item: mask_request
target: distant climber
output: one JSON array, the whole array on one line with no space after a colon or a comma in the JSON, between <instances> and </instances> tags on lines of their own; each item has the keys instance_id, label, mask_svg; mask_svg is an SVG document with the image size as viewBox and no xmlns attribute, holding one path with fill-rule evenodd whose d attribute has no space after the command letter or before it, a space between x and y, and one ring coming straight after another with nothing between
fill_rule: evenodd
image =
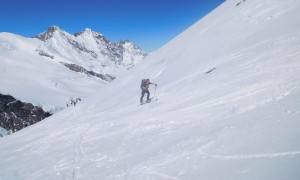
<instances>
[{"instance_id":1,"label":"distant climber","mask_svg":"<svg viewBox=\"0 0 300 180\"><path fill-rule=\"evenodd\" d=\"M152 84L156 86L157 88L157 84L153 83L151 83L149 79L143 79L141 83L141 88L142 92L141 94L140 103L143 104L143 99L145 94L147 94L147 98L146 102L149 102L150 100L150 93L148 89L149 89L149 85Z\"/></svg>"}]
</instances>

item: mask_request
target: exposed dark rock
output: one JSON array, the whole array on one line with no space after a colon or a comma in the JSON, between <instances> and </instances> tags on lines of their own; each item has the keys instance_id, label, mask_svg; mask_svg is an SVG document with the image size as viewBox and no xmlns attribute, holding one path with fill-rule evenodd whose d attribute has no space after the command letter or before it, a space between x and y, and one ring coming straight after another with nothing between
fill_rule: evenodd
<instances>
[{"instance_id":1,"label":"exposed dark rock","mask_svg":"<svg viewBox=\"0 0 300 180\"><path fill-rule=\"evenodd\" d=\"M235 5L238 6L245 2L247 0L243 0L239 2Z\"/></svg>"},{"instance_id":2,"label":"exposed dark rock","mask_svg":"<svg viewBox=\"0 0 300 180\"><path fill-rule=\"evenodd\" d=\"M17 100L15 98L9 95L4 95L0 94L0 102L2 102L6 104L10 103L11 102Z\"/></svg>"},{"instance_id":3,"label":"exposed dark rock","mask_svg":"<svg viewBox=\"0 0 300 180\"><path fill-rule=\"evenodd\" d=\"M106 81L110 81L109 82L115 79L115 77L108 74L103 75L103 74L96 73L92 71L88 71L84 68L75 64L71 64L63 63L62 61L62 64L68 68L73 71L87 74L89 76L94 76Z\"/></svg>"},{"instance_id":4,"label":"exposed dark rock","mask_svg":"<svg viewBox=\"0 0 300 180\"><path fill-rule=\"evenodd\" d=\"M9 95L4 95L0 94L0 126L7 130L12 131L10 132L15 132L35 123L40 121L52 115L51 113L43 111L43 109L39 107L35 106L30 103L26 103L16 99Z\"/></svg>"},{"instance_id":5,"label":"exposed dark rock","mask_svg":"<svg viewBox=\"0 0 300 180\"><path fill-rule=\"evenodd\" d=\"M2 112L6 110L7 109L7 105L5 103L1 102L0 103L0 112Z\"/></svg>"},{"instance_id":6,"label":"exposed dark rock","mask_svg":"<svg viewBox=\"0 0 300 180\"><path fill-rule=\"evenodd\" d=\"M3 112L5 112L8 107L7 104L11 102L16 100L15 98L9 95L4 95L0 94L0 113Z\"/></svg>"},{"instance_id":7,"label":"exposed dark rock","mask_svg":"<svg viewBox=\"0 0 300 180\"><path fill-rule=\"evenodd\" d=\"M51 55L44 51L40 50L35 50L40 53L38 54L41 56L43 56L48 57L52 59L54 59L54 56Z\"/></svg>"},{"instance_id":8,"label":"exposed dark rock","mask_svg":"<svg viewBox=\"0 0 300 180\"><path fill-rule=\"evenodd\" d=\"M213 68L208 71L204 73L207 74L208 74L215 70L217 68Z\"/></svg>"},{"instance_id":9,"label":"exposed dark rock","mask_svg":"<svg viewBox=\"0 0 300 180\"><path fill-rule=\"evenodd\" d=\"M55 31L59 30L61 29L57 26L53 26L49 27L47 31L43 33L39 34L33 37L36 38L37 38L45 42L52 37Z\"/></svg>"},{"instance_id":10,"label":"exposed dark rock","mask_svg":"<svg viewBox=\"0 0 300 180\"><path fill-rule=\"evenodd\" d=\"M70 39L67 39L70 44L76 49L80 52L80 51L85 52L91 54L91 55L93 58L97 58L97 55L94 51L86 49L85 47L78 42L74 40Z\"/></svg>"}]
</instances>

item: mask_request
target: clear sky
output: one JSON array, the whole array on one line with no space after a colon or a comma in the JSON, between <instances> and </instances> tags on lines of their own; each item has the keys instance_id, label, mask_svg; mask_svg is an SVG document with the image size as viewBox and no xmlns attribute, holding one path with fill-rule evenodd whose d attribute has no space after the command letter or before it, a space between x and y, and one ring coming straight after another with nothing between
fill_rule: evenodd
<instances>
[{"instance_id":1,"label":"clear sky","mask_svg":"<svg viewBox=\"0 0 300 180\"><path fill-rule=\"evenodd\" d=\"M21 35L27 37L31 37L44 31L46 31L49 26L56 25L62 29L72 34L81 31L86 28L90 28L95 31L103 33L106 38L114 42L118 42L121 40L131 40L135 44L139 46L146 51L149 52L156 50L186 29L226 0L0 0L0 32L9 32Z\"/></svg>"}]
</instances>

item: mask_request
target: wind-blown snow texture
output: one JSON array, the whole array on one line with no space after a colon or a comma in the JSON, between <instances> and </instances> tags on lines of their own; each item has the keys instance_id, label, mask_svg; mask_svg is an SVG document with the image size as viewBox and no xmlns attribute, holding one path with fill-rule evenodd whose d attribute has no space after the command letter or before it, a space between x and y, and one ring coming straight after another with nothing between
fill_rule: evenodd
<instances>
[{"instance_id":1,"label":"wind-blown snow texture","mask_svg":"<svg viewBox=\"0 0 300 180\"><path fill-rule=\"evenodd\" d=\"M17 133L0 139L0 179L171 179L240 179L263 180L267 179L296 180L300 178L300 100L300 26L299 22L300 12L300 2L296 0L248 0L237 5L240 1L228 0L225 3L170 42L133 69L124 73L120 78L93 94L82 103L75 107L66 109L42 122L27 128ZM139 87L141 79L147 77L159 85L157 91L158 101L142 106L138 106L140 92ZM214 68L210 73L204 74Z\"/></svg>"}]
</instances>

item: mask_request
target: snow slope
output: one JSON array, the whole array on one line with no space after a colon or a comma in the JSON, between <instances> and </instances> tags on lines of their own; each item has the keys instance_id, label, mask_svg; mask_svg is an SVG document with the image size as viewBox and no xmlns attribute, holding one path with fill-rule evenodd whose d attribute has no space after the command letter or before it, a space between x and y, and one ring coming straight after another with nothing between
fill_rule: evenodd
<instances>
[{"instance_id":1,"label":"snow slope","mask_svg":"<svg viewBox=\"0 0 300 180\"><path fill-rule=\"evenodd\" d=\"M228 0L218 8L188 29L137 66L127 72L107 86L94 93L82 103L75 107L67 109L43 121L12 135L0 139L0 179L172 179L247 179L256 180L275 179L298 180L300 176L300 127L300 22L300 2L296 0L250 0L244 1ZM158 101L138 107L140 80L146 77L159 85L156 94ZM151 93L155 93L152 86Z\"/></svg>"}]
</instances>

